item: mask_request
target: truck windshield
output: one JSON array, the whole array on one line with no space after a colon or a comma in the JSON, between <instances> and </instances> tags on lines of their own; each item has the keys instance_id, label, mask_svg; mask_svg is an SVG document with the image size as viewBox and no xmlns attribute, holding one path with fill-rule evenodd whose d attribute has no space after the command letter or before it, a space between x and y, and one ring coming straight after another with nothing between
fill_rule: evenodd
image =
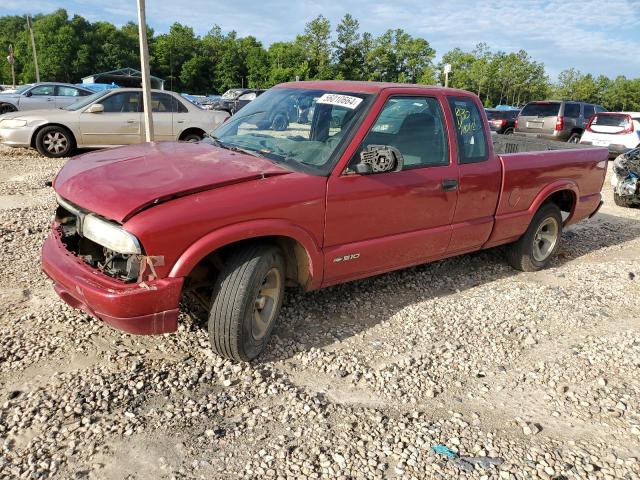
<instances>
[{"instance_id":1,"label":"truck windshield","mask_svg":"<svg viewBox=\"0 0 640 480\"><path fill-rule=\"evenodd\" d=\"M533 102L526 105L523 109L520 114L522 116L538 116L540 117L557 116L559 112L560 108L560 102Z\"/></svg>"},{"instance_id":2,"label":"truck windshield","mask_svg":"<svg viewBox=\"0 0 640 480\"><path fill-rule=\"evenodd\" d=\"M286 165L292 168L323 175L327 174L331 167L331 159L344 143L366 107L371 96L365 94L294 88L273 88L264 93L212 132L209 141L224 148L241 149Z\"/></svg>"}]
</instances>

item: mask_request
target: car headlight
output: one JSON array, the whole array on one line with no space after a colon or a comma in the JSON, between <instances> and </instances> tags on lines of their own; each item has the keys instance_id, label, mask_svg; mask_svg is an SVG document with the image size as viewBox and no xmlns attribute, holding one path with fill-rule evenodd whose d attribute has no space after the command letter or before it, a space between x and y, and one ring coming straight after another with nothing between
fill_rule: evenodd
<instances>
[{"instance_id":1,"label":"car headlight","mask_svg":"<svg viewBox=\"0 0 640 480\"><path fill-rule=\"evenodd\" d=\"M136 237L119 226L107 221L101 219L93 215L89 214L84 217L82 223L82 232L83 236L106 248L122 254L142 254L140 245Z\"/></svg>"},{"instance_id":2,"label":"car headlight","mask_svg":"<svg viewBox=\"0 0 640 480\"><path fill-rule=\"evenodd\" d=\"M26 120L14 119L2 119L4 120L0 120L0 128L18 128L23 127L27 125L27 121Z\"/></svg>"}]
</instances>

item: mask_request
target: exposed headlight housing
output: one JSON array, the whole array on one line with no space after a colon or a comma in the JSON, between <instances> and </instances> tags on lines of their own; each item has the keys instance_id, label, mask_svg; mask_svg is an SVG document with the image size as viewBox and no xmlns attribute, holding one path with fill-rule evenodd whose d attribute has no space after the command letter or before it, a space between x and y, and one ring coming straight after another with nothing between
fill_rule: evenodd
<instances>
[{"instance_id":1,"label":"exposed headlight housing","mask_svg":"<svg viewBox=\"0 0 640 480\"><path fill-rule=\"evenodd\" d=\"M81 226L82 235L100 245L121 254L141 254L142 252L140 245L136 237L119 226L113 223L104 220L92 214L87 214L82 220L82 228Z\"/></svg>"},{"instance_id":2,"label":"exposed headlight housing","mask_svg":"<svg viewBox=\"0 0 640 480\"><path fill-rule=\"evenodd\" d=\"M0 128L19 128L23 127L27 125L27 121L26 120L16 119L2 119L4 120L0 120Z\"/></svg>"}]
</instances>

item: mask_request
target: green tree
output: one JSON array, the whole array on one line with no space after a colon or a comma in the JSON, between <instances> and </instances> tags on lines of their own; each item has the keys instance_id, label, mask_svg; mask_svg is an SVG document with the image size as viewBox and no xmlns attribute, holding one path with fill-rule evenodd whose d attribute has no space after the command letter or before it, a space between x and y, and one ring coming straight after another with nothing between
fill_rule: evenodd
<instances>
[{"instance_id":1,"label":"green tree","mask_svg":"<svg viewBox=\"0 0 640 480\"><path fill-rule=\"evenodd\" d=\"M304 34L297 37L296 41L304 51L309 67L309 74L310 78L322 79L331 77L331 45L330 38L331 28L329 20L320 14L306 25Z\"/></svg>"},{"instance_id":2,"label":"green tree","mask_svg":"<svg viewBox=\"0 0 640 480\"><path fill-rule=\"evenodd\" d=\"M346 14L336 28L337 38L333 44L334 52L334 60L336 63L336 76L342 79L353 80L358 80L362 78L364 57L359 28L359 22L349 14Z\"/></svg>"}]
</instances>

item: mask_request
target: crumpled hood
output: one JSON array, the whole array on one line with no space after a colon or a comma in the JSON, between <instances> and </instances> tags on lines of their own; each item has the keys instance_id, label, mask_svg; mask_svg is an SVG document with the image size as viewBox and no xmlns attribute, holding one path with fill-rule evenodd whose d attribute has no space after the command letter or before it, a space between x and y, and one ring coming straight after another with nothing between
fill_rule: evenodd
<instances>
[{"instance_id":1,"label":"crumpled hood","mask_svg":"<svg viewBox=\"0 0 640 480\"><path fill-rule=\"evenodd\" d=\"M53 186L60 196L82 208L118 222L123 222L147 207L182 196L231 184L260 179L269 176L286 174L291 172L267 160L219 148L207 143L153 142L138 145L98 151L74 157L67 162L55 179Z\"/></svg>"}]
</instances>

